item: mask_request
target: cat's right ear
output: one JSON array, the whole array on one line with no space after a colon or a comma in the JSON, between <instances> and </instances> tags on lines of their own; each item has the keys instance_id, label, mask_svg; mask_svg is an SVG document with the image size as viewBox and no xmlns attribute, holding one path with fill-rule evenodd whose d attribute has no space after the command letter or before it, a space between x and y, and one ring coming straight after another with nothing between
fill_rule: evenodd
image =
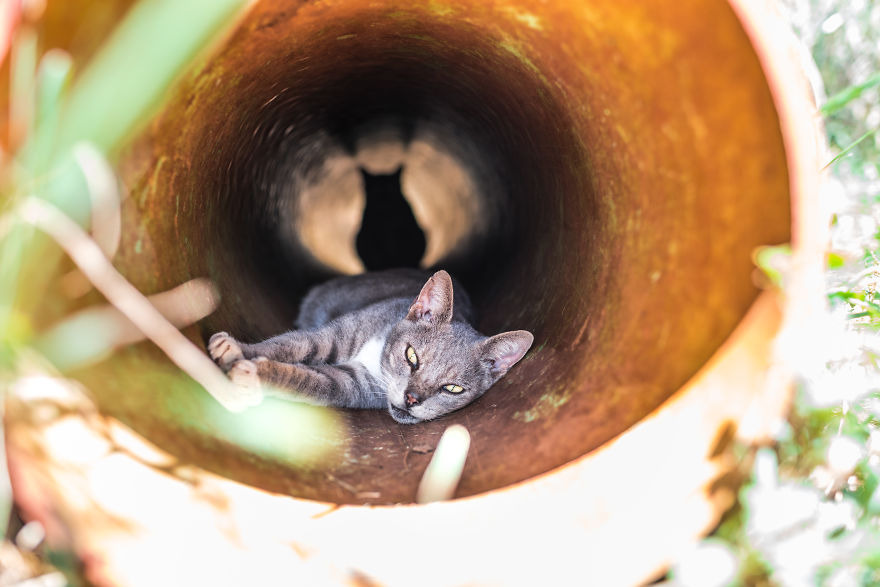
<instances>
[{"instance_id":1,"label":"cat's right ear","mask_svg":"<svg viewBox=\"0 0 880 587\"><path fill-rule=\"evenodd\" d=\"M496 379L501 377L527 353L535 338L530 332L523 330L518 330L502 333L488 338L482 343L483 351L483 360L488 363L490 372Z\"/></svg>"},{"instance_id":2,"label":"cat's right ear","mask_svg":"<svg viewBox=\"0 0 880 587\"><path fill-rule=\"evenodd\" d=\"M440 270L433 275L424 285L419 295L410 308L406 318L412 321L426 320L436 324L447 323L451 321L453 310L453 287L451 278L446 271Z\"/></svg>"}]
</instances>

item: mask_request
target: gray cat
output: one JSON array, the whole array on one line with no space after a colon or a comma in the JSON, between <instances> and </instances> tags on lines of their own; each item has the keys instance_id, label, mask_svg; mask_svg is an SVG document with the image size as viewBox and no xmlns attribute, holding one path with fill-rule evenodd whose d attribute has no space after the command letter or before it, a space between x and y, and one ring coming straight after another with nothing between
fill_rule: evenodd
<instances>
[{"instance_id":1,"label":"gray cat","mask_svg":"<svg viewBox=\"0 0 880 587\"><path fill-rule=\"evenodd\" d=\"M485 337L472 328L473 312L469 298L457 282L455 306L453 310L453 281L446 271L439 271L425 281L429 274L418 270L395 269L334 279L312 289L302 301L296 329L256 344L241 343L223 331L212 336L207 347L211 356L236 384L251 387L267 387L285 398L316 404L352 408L388 409L395 421L407 424L433 419L468 405L488 389L525 355L534 340L531 333L521 330Z\"/></svg>"}]
</instances>

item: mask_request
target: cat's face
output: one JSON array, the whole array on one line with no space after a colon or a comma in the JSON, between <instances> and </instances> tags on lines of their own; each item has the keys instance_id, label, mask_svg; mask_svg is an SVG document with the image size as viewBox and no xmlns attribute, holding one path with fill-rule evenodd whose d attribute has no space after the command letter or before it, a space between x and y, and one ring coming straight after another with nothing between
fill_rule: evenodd
<instances>
[{"instance_id":1,"label":"cat's face","mask_svg":"<svg viewBox=\"0 0 880 587\"><path fill-rule=\"evenodd\" d=\"M463 322L452 322L452 283L447 273L442 271L430 278L409 310L408 315L393 328L386 342L381 365L386 384L389 412L396 421L407 424L436 418L465 406L481 395L508 371L526 352L532 344L533 336L525 331L506 332L492 337L485 337Z\"/></svg>"}]
</instances>

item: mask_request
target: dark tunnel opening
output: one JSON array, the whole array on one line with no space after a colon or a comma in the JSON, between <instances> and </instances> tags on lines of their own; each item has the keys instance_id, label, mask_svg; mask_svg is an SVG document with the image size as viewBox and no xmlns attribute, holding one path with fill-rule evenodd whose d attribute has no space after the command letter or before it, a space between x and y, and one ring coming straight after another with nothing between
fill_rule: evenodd
<instances>
[{"instance_id":1,"label":"dark tunnel opening","mask_svg":"<svg viewBox=\"0 0 880 587\"><path fill-rule=\"evenodd\" d=\"M351 204L351 193L338 194L346 185L337 168L357 165L359 137L368 139L395 124L408 128L414 142L444 156L405 164L403 173L422 177L402 177L404 194L412 183L444 185L449 167L465 177L467 187L454 194L430 192L421 201L429 238L445 241L426 261L426 266L447 268L472 290L492 330L520 318L508 311L502 320L483 300L499 289L515 289L510 267L531 265L516 272L537 272L542 261L527 252L531 249L565 247L572 235L559 234L553 243L544 242L563 212L559 203L565 192L586 192L571 216L591 232L601 232L595 200L577 172L587 165L560 107L542 93L512 54L490 63L459 48L483 42L471 34L463 44L447 38L442 45L426 43L431 66L409 40L405 44L388 37L389 44L379 56L367 57L374 38L358 34L354 38L311 48L306 61L277 62L277 72L264 69L241 81L246 95L260 95L263 103L256 107L243 105L231 114L238 120L228 139L207 145L193 169L206 171L202 191L217 200L206 226L215 231L208 245L210 257L235 266L238 282L228 288L237 292L245 278L255 284L256 291L277 292L281 299L269 303L275 314L269 323L236 316L233 309L220 311L229 320L209 327L237 329L253 327L242 335L252 338L274 334L279 324L291 324L297 301L307 287L336 272L318 259L315 248L352 247L339 238L310 247L295 220L311 204L330 208L311 222L320 226ZM303 202L314 185L324 186L317 203ZM221 287L231 278L225 270L214 275ZM463 33L450 29L431 32L457 37ZM493 49L487 46L469 50L477 56ZM460 225L456 235L445 225L456 222ZM224 245L230 237L238 246Z\"/></svg>"},{"instance_id":2,"label":"dark tunnel opening","mask_svg":"<svg viewBox=\"0 0 880 587\"><path fill-rule=\"evenodd\" d=\"M426 243L424 232L415 217L401 186L401 175L403 168L399 167L393 174L372 174L363 169L360 169L364 185L365 207L355 242L357 253L367 271L374 271L404 267L417 268L424 255Z\"/></svg>"}]
</instances>

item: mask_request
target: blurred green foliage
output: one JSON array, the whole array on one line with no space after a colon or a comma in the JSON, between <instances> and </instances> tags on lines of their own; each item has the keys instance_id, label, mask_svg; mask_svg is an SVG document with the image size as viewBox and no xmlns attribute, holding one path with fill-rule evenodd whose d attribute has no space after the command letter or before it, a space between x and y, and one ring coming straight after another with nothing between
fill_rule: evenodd
<instances>
[{"instance_id":1,"label":"blurred green foliage","mask_svg":"<svg viewBox=\"0 0 880 587\"><path fill-rule=\"evenodd\" d=\"M84 147L106 167L110 185L116 179L108 164L161 106L173 83L189 68L198 68L198 60L247 5L248 0L142 0L134 5L81 72L75 57L53 48L41 56L33 22L20 25L11 54L10 123L19 133L20 148L0 162L0 301L0 393L5 393L22 374L33 375L35 368L54 377L105 359L127 327L121 313L106 313L98 305L68 316L46 332L35 332L33 317L42 310L44 288L56 278L63 250L17 215L16 205L27 198L43 198L86 229L92 222L100 193L89 193L90 185L107 178L82 163ZM326 466L327 454L344 446L339 417L327 410L273 399L242 413L231 413L203 389L188 372L170 370L160 361L128 370L126 376L154 382L164 390L179 389L179 393L150 398L157 412L175 422L177 432L196 429L219 444L236 445L256 454L292 466L316 468ZM11 508L11 490L4 471L0 467L0 526L7 527L5 517ZM92 392L125 393L123 379L110 381L105 371L100 381L92 381ZM233 387L205 355L205 361L221 381ZM116 190L110 188L102 197L116 198ZM159 405L171 396L175 405Z\"/></svg>"},{"instance_id":2,"label":"blurred green foliage","mask_svg":"<svg viewBox=\"0 0 880 587\"><path fill-rule=\"evenodd\" d=\"M880 58L877 47L880 42L880 23L878 19L878 5L874 2L848 2L844 0L801 0L802 9L808 11L813 18L802 24L801 36L806 42L821 75L825 90L829 97L821 107L829 143L838 152L846 151L846 173L865 179L876 179L880 170L880 145L875 134L880 126Z\"/></svg>"},{"instance_id":3,"label":"blurred green foliage","mask_svg":"<svg viewBox=\"0 0 880 587\"><path fill-rule=\"evenodd\" d=\"M827 253L827 291L833 328L819 335L835 340L807 343L840 347L825 351L826 364L809 366L800 376L796 397L789 415L770 448L737 447L745 479L736 504L726 515L710 539L727 547L739 564L733 585L880 585L880 356L880 196L880 15L879 3L836 0L781 0L814 60L828 98L820 106L832 154L823 199L833 213L831 250ZM756 252L754 261L774 285L785 289L786 250L768 246Z\"/></svg>"},{"instance_id":4,"label":"blurred green foliage","mask_svg":"<svg viewBox=\"0 0 880 587\"><path fill-rule=\"evenodd\" d=\"M864 82L848 87L829 97L825 104L821 106L820 112L824 117L829 117L840 111L853 101L861 97L864 92L880 85L880 72L870 77Z\"/></svg>"},{"instance_id":5,"label":"blurred green foliage","mask_svg":"<svg viewBox=\"0 0 880 587\"><path fill-rule=\"evenodd\" d=\"M245 0L152 0L135 4L98 53L68 88L73 67L70 58L58 51L50 51L38 61L36 38L27 25L20 27L12 53L10 114L13 123L24 126L25 142L3 173L11 180L2 200L6 209L19 198L32 195L45 198L84 226L89 224L91 203L85 178L71 151L77 143L88 142L110 159L126 139L159 107L171 84L216 35L224 28L245 4ZM22 295L21 270L28 255L43 253L32 249L33 229L16 223L0 243L0 332L6 348L24 333L14 324L23 319L14 312L17 296Z\"/></svg>"},{"instance_id":6,"label":"blurred green foliage","mask_svg":"<svg viewBox=\"0 0 880 587\"><path fill-rule=\"evenodd\" d=\"M38 39L30 22L20 23L12 42L8 108L9 126L21 135L22 147L2 160L0 194L0 318L0 392L5 392L21 369L21 357L31 352L27 349L34 334L27 315L16 308L21 298L39 296L40 289L22 280L22 269L29 266L42 268L48 279L54 267L51 256L35 245L35 230L17 220L13 208L22 197L35 196L48 199L83 225L89 224L90 200L84 175L72 157L72 148L83 141L95 146L109 158L161 103L171 84L246 4L246 0L155 0L138 2L89 65L74 79L74 59L62 51L54 50L38 55ZM5 472L0 471L0 525L5 529L12 495Z\"/></svg>"}]
</instances>

